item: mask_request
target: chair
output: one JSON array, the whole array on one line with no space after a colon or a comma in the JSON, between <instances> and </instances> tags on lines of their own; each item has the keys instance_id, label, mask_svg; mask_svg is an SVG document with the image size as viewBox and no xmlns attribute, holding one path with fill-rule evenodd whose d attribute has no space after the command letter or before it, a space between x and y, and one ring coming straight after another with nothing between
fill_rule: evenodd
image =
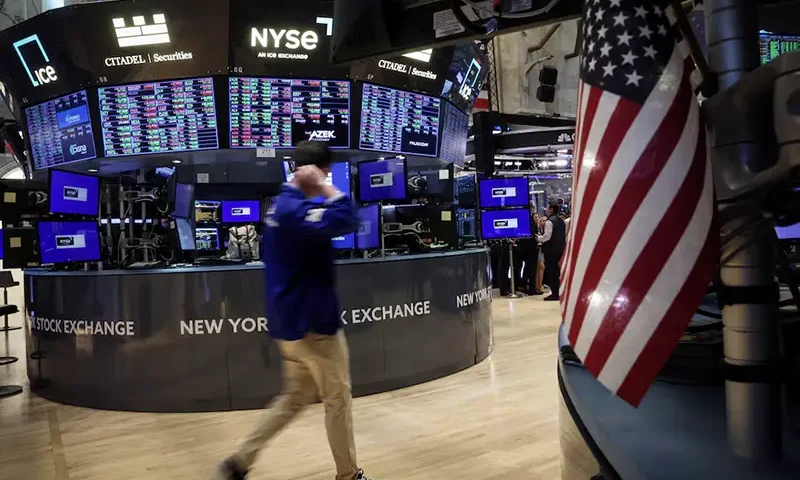
<instances>
[{"instance_id":1,"label":"chair","mask_svg":"<svg viewBox=\"0 0 800 480\"><path fill-rule=\"evenodd\" d=\"M7 332L20 329L23 327L10 327L8 316L19 312L17 305L8 305L8 289L14 287L19 286L19 282L14 281L12 273L9 271L0 271L0 286L3 290L3 303L0 307L0 315L5 317L4 327L0 327L0 332Z\"/></svg>"}]
</instances>

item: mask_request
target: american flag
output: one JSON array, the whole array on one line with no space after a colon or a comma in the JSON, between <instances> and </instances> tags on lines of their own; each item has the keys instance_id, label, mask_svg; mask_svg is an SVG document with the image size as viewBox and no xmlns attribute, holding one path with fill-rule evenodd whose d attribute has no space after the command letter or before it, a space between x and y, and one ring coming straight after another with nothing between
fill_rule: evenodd
<instances>
[{"instance_id":1,"label":"american flag","mask_svg":"<svg viewBox=\"0 0 800 480\"><path fill-rule=\"evenodd\" d=\"M683 41L667 19L667 1L590 0L585 7L580 72L578 119L573 182L574 202L567 248L562 259L561 309L565 329L577 355L602 384L632 405L638 405L679 340L708 287L717 265L719 235L716 227L712 175L697 101L690 80L694 66Z\"/></svg>"}]
</instances>

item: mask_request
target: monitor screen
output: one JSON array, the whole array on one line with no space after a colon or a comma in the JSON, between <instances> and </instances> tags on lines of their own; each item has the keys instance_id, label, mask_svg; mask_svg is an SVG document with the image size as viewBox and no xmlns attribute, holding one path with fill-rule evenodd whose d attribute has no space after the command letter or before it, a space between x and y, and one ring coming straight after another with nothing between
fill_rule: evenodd
<instances>
[{"instance_id":1,"label":"monitor screen","mask_svg":"<svg viewBox=\"0 0 800 480\"><path fill-rule=\"evenodd\" d=\"M174 218L180 245L181 251L192 251L196 250L195 240L195 236L192 223L187 218Z\"/></svg>"},{"instance_id":2,"label":"monitor screen","mask_svg":"<svg viewBox=\"0 0 800 480\"><path fill-rule=\"evenodd\" d=\"M200 227L195 229L195 241L197 250L202 252L203 251L207 252L212 251L219 251L220 249L219 229L213 228Z\"/></svg>"},{"instance_id":3,"label":"monitor screen","mask_svg":"<svg viewBox=\"0 0 800 480\"><path fill-rule=\"evenodd\" d=\"M510 178L501 178L480 180L479 185L479 207L484 208L529 207L529 188L528 179L524 177L512 177Z\"/></svg>"},{"instance_id":4,"label":"monitor screen","mask_svg":"<svg viewBox=\"0 0 800 480\"><path fill-rule=\"evenodd\" d=\"M525 208L517 208L519 209L495 210L485 210L481 212L481 225L482 237L484 240L531 237L531 216L529 210Z\"/></svg>"},{"instance_id":5,"label":"monitor screen","mask_svg":"<svg viewBox=\"0 0 800 480\"><path fill-rule=\"evenodd\" d=\"M323 141L333 148L350 148L350 81L260 78L230 77L229 82L230 122L230 148L253 148L260 147L289 148L303 141Z\"/></svg>"},{"instance_id":6,"label":"monitor screen","mask_svg":"<svg viewBox=\"0 0 800 480\"><path fill-rule=\"evenodd\" d=\"M441 100L436 97L365 83L363 89L361 120L359 139L359 149L428 156L437 156L439 133L439 123Z\"/></svg>"},{"instance_id":7,"label":"monitor screen","mask_svg":"<svg viewBox=\"0 0 800 480\"><path fill-rule=\"evenodd\" d=\"M222 201L222 223L256 223L260 222L260 202L257 200L242 200L238 201Z\"/></svg>"},{"instance_id":8,"label":"monitor screen","mask_svg":"<svg viewBox=\"0 0 800 480\"><path fill-rule=\"evenodd\" d=\"M285 182L291 182L294 178L294 173L296 169L296 165L294 161L284 161L283 163L285 178Z\"/></svg>"},{"instance_id":9,"label":"monitor screen","mask_svg":"<svg viewBox=\"0 0 800 480\"><path fill-rule=\"evenodd\" d=\"M195 203L195 222L199 224L210 223L219 223L221 219L221 212L222 202L218 201L198 200Z\"/></svg>"},{"instance_id":10,"label":"monitor screen","mask_svg":"<svg viewBox=\"0 0 800 480\"><path fill-rule=\"evenodd\" d=\"M788 226L784 226L774 227L779 240L800 240L800 223Z\"/></svg>"},{"instance_id":11,"label":"monitor screen","mask_svg":"<svg viewBox=\"0 0 800 480\"><path fill-rule=\"evenodd\" d=\"M800 36L790 35L777 35L762 31L759 36L760 56L762 64L768 63L784 53L788 53L800 49Z\"/></svg>"},{"instance_id":12,"label":"monitor screen","mask_svg":"<svg viewBox=\"0 0 800 480\"><path fill-rule=\"evenodd\" d=\"M192 208L194 197L194 185L184 183L176 182L175 187L174 208L171 215L174 217L191 218Z\"/></svg>"},{"instance_id":13,"label":"monitor screen","mask_svg":"<svg viewBox=\"0 0 800 480\"><path fill-rule=\"evenodd\" d=\"M92 216L97 216L99 212L99 193L100 181L99 177L74 173L52 169L50 173L49 195L50 201L50 213Z\"/></svg>"},{"instance_id":14,"label":"monitor screen","mask_svg":"<svg viewBox=\"0 0 800 480\"><path fill-rule=\"evenodd\" d=\"M407 196L406 163L404 159L391 159L385 160L362 162L358 164L360 202L375 202L385 200L404 200Z\"/></svg>"},{"instance_id":15,"label":"monitor screen","mask_svg":"<svg viewBox=\"0 0 800 480\"><path fill-rule=\"evenodd\" d=\"M27 130L34 170L96 158L96 151L87 100L87 92L82 90L26 109Z\"/></svg>"},{"instance_id":16,"label":"monitor screen","mask_svg":"<svg viewBox=\"0 0 800 480\"><path fill-rule=\"evenodd\" d=\"M469 112L473 107L478 97L488 73L489 62L487 57L474 42L470 41L459 45L455 49L454 56L442 89L442 96L451 101L462 110Z\"/></svg>"},{"instance_id":17,"label":"monitor screen","mask_svg":"<svg viewBox=\"0 0 800 480\"><path fill-rule=\"evenodd\" d=\"M375 204L360 208L359 213L360 221L359 228L356 235L356 247L363 250L380 248L380 217L381 209L380 205Z\"/></svg>"},{"instance_id":18,"label":"monitor screen","mask_svg":"<svg viewBox=\"0 0 800 480\"><path fill-rule=\"evenodd\" d=\"M332 164L330 171L326 179L326 183L335 187L349 197L351 196L350 166L349 162L338 162Z\"/></svg>"},{"instance_id":19,"label":"monitor screen","mask_svg":"<svg viewBox=\"0 0 800 480\"><path fill-rule=\"evenodd\" d=\"M350 233L343 236L332 238L332 244L333 248L342 250L355 248L355 233Z\"/></svg>"},{"instance_id":20,"label":"monitor screen","mask_svg":"<svg viewBox=\"0 0 800 480\"><path fill-rule=\"evenodd\" d=\"M465 162L469 124L469 116L448 102L444 102L442 125L441 142L439 157L443 160L454 164L463 167Z\"/></svg>"},{"instance_id":21,"label":"monitor screen","mask_svg":"<svg viewBox=\"0 0 800 480\"><path fill-rule=\"evenodd\" d=\"M104 151L106 157L191 151L219 148L213 82L212 78L199 78L145 83L141 84L98 88L98 92Z\"/></svg>"},{"instance_id":22,"label":"monitor screen","mask_svg":"<svg viewBox=\"0 0 800 480\"><path fill-rule=\"evenodd\" d=\"M96 222L47 222L38 222L39 241L42 263L58 263L99 261L101 259L98 227Z\"/></svg>"}]
</instances>

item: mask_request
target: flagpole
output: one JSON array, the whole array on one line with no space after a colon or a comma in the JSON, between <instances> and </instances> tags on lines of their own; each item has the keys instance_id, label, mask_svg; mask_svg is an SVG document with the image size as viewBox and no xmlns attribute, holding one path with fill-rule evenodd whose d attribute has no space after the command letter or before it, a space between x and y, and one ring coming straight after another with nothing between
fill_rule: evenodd
<instances>
[{"instance_id":1,"label":"flagpole","mask_svg":"<svg viewBox=\"0 0 800 480\"><path fill-rule=\"evenodd\" d=\"M763 192L744 199L738 199L720 205L721 228L723 239L721 272L723 308L724 348L727 377L725 384L728 439L730 447L737 456L762 461L779 457L781 453L781 381L776 371L779 360L779 329L776 303L771 300L775 293L774 276L775 263L770 226L765 222L754 222L763 210ZM705 0L704 7L706 12L709 66L720 91L730 88L749 71L759 67L757 2L753 0ZM724 173L724 166L712 150L712 163L716 177ZM742 148L740 158L741 164L751 164L759 158ZM747 232L746 239L736 232Z\"/></svg>"}]
</instances>

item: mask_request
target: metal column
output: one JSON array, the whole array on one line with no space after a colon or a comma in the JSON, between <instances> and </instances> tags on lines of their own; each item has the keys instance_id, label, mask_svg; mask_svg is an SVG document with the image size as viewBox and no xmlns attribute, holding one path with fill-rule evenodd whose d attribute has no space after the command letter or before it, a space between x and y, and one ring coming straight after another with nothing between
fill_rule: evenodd
<instances>
[{"instance_id":1,"label":"metal column","mask_svg":"<svg viewBox=\"0 0 800 480\"><path fill-rule=\"evenodd\" d=\"M781 456L781 385L779 381L765 384L763 378L755 381L741 377L740 381L726 380L726 402L729 446L737 456L762 461ZM721 253L723 259L730 258L721 268L722 284L728 287L760 287L766 290L774 283L775 262L770 226L763 221L760 228L747 229L763 212L763 194L750 197L721 205L722 235L728 239ZM759 66L757 1L751 0L708 0L703 4L706 12L709 62L710 70L716 76L720 92L732 86L748 72ZM723 310L725 362L734 371L761 371L775 367L779 358L779 327L777 321L777 305L766 303L726 305ZM740 161L757 169L760 160L753 149L744 144L740 147ZM733 231L747 231L746 239ZM714 163L714 168L720 168L719 163Z\"/></svg>"}]
</instances>

